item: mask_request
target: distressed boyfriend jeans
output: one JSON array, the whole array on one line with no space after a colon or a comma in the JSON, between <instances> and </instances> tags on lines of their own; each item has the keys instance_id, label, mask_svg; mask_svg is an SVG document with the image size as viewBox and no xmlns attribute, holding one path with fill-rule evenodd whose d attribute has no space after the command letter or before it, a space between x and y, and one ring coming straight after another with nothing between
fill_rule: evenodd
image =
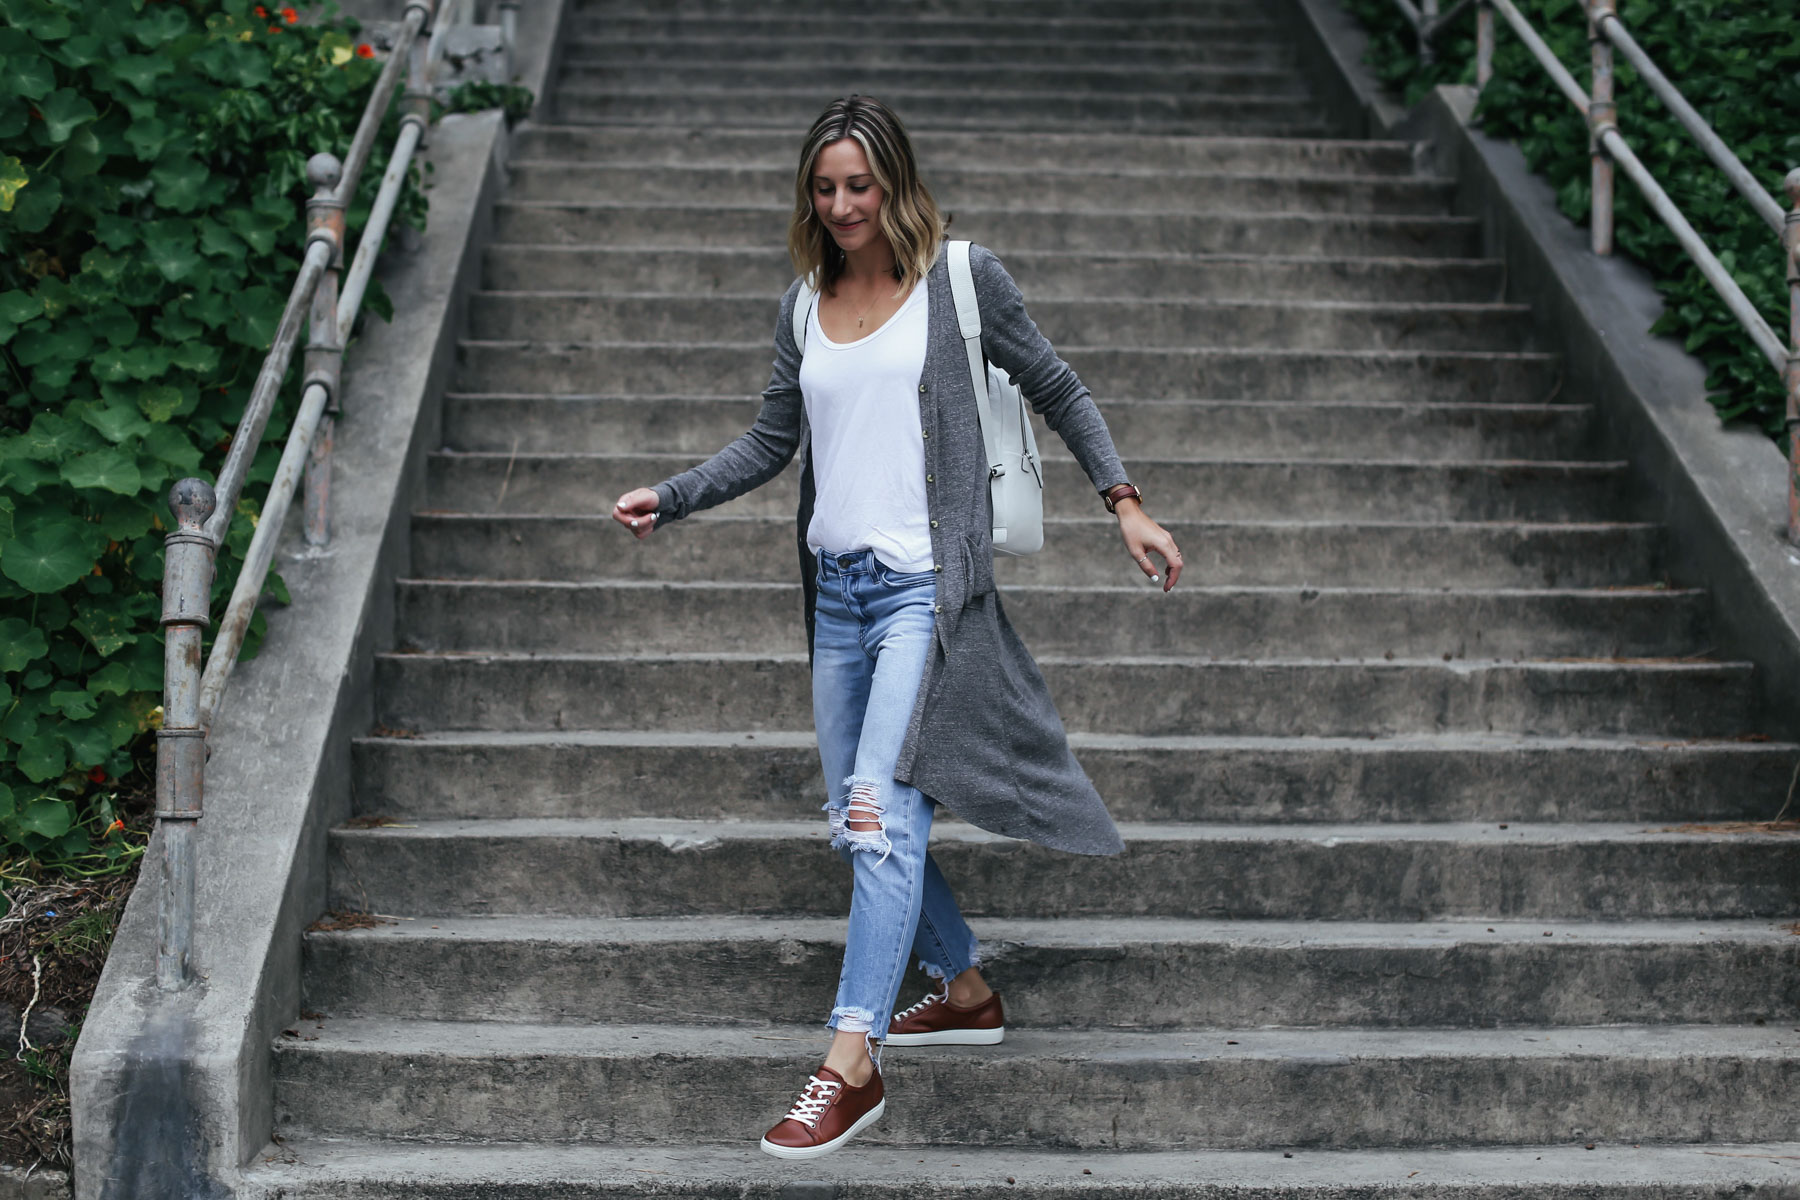
<instances>
[{"instance_id":1,"label":"distressed boyfriend jeans","mask_svg":"<svg viewBox=\"0 0 1800 1200\"><path fill-rule=\"evenodd\" d=\"M979 962L977 943L927 847L936 802L892 778L934 639L936 574L892 572L870 551L818 554L813 667L813 704L820 754L830 796L826 805L833 845L853 868L854 884L845 957L829 1027L885 1039L911 953L932 977L951 978ZM851 824L879 826L856 830Z\"/></svg>"}]
</instances>

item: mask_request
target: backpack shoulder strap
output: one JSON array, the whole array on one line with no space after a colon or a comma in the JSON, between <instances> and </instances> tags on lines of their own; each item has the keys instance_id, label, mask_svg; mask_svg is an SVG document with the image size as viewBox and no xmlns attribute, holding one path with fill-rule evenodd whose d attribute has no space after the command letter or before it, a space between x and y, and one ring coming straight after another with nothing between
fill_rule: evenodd
<instances>
[{"instance_id":1,"label":"backpack shoulder strap","mask_svg":"<svg viewBox=\"0 0 1800 1200\"><path fill-rule=\"evenodd\" d=\"M948 266L953 300L960 331L964 340L984 444L991 471L1001 463L995 440L995 425L988 385L986 362L981 343L981 322L978 299L970 265L971 242L965 240L953 240L948 243Z\"/></svg>"},{"instance_id":2,"label":"backpack shoulder strap","mask_svg":"<svg viewBox=\"0 0 1800 1200\"><path fill-rule=\"evenodd\" d=\"M817 297L817 291L807 279L803 278L797 293L792 315L792 332L797 349L803 354L805 350L808 321Z\"/></svg>"}]
</instances>

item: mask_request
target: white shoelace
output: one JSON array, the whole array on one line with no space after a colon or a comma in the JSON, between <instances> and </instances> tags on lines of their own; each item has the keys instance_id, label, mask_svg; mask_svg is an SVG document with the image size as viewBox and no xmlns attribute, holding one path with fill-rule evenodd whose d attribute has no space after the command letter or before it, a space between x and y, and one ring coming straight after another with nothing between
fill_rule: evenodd
<instances>
[{"instance_id":1,"label":"white shoelace","mask_svg":"<svg viewBox=\"0 0 1800 1200\"><path fill-rule=\"evenodd\" d=\"M785 1118L799 1121L810 1129L815 1128L844 1085L831 1081L826 1081L815 1075L809 1077L808 1083Z\"/></svg>"},{"instance_id":2,"label":"white shoelace","mask_svg":"<svg viewBox=\"0 0 1800 1200\"><path fill-rule=\"evenodd\" d=\"M904 1021L936 1004L947 1002L947 991L928 995L924 998L899 1014L896 1020Z\"/></svg>"}]
</instances>

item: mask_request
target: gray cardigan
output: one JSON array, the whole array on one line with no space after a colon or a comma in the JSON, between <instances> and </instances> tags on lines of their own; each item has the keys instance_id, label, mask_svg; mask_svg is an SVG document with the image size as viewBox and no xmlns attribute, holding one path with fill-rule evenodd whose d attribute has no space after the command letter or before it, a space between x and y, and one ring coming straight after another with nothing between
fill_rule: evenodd
<instances>
[{"instance_id":1,"label":"gray cardigan","mask_svg":"<svg viewBox=\"0 0 1800 1200\"><path fill-rule=\"evenodd\" d=\"M1096 791L1072 754L1043 676L1006 617L994 583L987 467L968 363L954 309L945 255L941 253L927 280L929 332L919 391L933 554L938 572L936 646L928 663L894 775L981 828L1076 853L1117 854L1124 846ZM814 592L813 558L804 545L813 501L808 430L799 383L801 351L793 339L792 317L799 281L784 294L775 333L776 358L753 428L705 462L657 485L659 524L726 502L774 478L798 452L804 464L798 532L810 646ZM1090 393L1032 322L1016 285L994 254L976 245L970 253L988 360L1011 375L1038 414L1063 439L1099 492L1127 480L1107 429Z\"/></svg>"}]
</instances>

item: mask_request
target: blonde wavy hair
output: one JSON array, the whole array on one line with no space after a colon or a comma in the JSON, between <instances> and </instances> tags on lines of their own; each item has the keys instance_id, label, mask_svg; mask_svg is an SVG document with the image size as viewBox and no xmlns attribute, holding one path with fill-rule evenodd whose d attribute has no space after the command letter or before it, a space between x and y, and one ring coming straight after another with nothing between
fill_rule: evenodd
<instances>
[{"instance_id":1,"label":"blonde wavy hair","mask_svg":"<svg viewBox=\"0 0 1800 1200\"><path fill-rule=\"evenodd\" d=\"M895 277L908 291L931 270L937 259L947 222L920 177L910 140L898 117L876 98L854 95L831 102L814 122L804 142L795 181L795 207L790 220L788 249L795 272L828 295L845 269L845 255L818 218L812 196L813 174L820 154L826 146L849 137L861 146L884 196L879 215L880 228L894 251Z\"/></svg>"}]
</instances>

